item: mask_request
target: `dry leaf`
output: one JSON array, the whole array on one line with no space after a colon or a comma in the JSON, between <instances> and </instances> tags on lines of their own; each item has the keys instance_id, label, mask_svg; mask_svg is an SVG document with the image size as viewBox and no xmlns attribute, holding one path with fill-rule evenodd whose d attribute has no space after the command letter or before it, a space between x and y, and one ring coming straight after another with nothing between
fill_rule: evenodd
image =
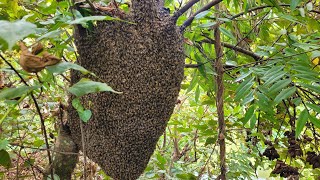
<instances>
[{"instance_id":1,"label":"dry leaf","mask_svg":"<svg viewBox=\"0 0 320 180\"><path fill-rule=\"evenodd\" d=\"M36 73L40 71L46 67L47 66L54 65L60 62L62 60L46 52L43 53L42 57L38 56L35 55L31 53L23 42L19 42L20 50L21 48L21 53L19 63L24 70L31 73L31 72ZM40 48L36 50L40 50L42 48Z\"/></svg>"},{"instance_id":2,"label":"dry leaf","mask_svg":"<svg viewBox=\"0 0 320 180\"><path fill-rule=\"evenodd\" d=\"M37 55L42 52L44 48L42 44L40 43L35 44L33 47L32 45L32 49L31 53L35 55Z\"/></svg>"}]
</instances>

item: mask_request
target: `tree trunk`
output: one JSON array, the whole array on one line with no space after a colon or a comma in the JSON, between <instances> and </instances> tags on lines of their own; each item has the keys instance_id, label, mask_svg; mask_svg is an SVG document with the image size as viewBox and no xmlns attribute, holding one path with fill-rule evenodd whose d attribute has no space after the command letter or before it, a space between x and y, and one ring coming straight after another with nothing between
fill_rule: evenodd
<instances>
[{"instance_id":1,"label":"tree trunk","mask_svg":"<svg viewBox=\"0 0 320 180\"><path fill-rule=\"evenodd\" d=\"M105 82L117 91L123 92L123 94L114 94L106 92L88 95L82 98L82 103L93 112L93 116L84 126L85 146L88 157L101 166L105 173L115 179L126 180L138 178L147 165L150 157L153 153L159 138L163 133L173 111L183 77L184 60L182 36L171 17L158 9L159 0L132 0L132 13L125 19L136 24L114 21L98 22L92 31L88 31L80 26L76 27L75 33L76 43L79 55L77 63L96 74ZM77 112L70 106L68 113L68 124L70 128L72 138L78 147L82 147L80 126ZM77 72L71 72L72 83L76 83L82 76Z\"/></svg>"}]
</instances>

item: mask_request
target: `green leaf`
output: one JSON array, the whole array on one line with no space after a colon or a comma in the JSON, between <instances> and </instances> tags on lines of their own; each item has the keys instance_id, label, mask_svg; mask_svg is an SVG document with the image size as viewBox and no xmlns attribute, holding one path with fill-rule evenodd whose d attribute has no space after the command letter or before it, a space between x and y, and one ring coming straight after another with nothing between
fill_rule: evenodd
<instances>
[{"instance_id":1,"label":"green leaf","mask_svg":"<svg viewBox=\"0 0 320 180\"><path fill-rule=\"evenodd\" d=\"M18 97L22 97L21 96L30 92L33 90L40 88L40 86L20 86L22 87L14 88L9 88L5 89L0 92L0 100L4 100L7 99L5 100L13 99Z\"/></svg>"},{"instance_id":2,"label":"green leaf","mask_svg":"<svg viewBox=\"0 0 320 180\"><path fill-rule=\"evenodd\" d=\"M306 110L308 109L304 109L300 114L298 119L297 121L296 128L296 132L295 137L297 138L301 133L308 119L309 115L308 111Z\"/></svg>"},{"instance_id":3,"label":"green leaf","mask_svg":"<svg viewBox=\"0 0 320 180\"><path fill-rule=\"evenodd\" d=\"M78 98L76 98L72 100L72 105L76 110L77 111L79 116L82 121L86 123L87 122L89 121L92 116L92 114L91 110L85 109L81 103L80 99Z\"/></svg>"},{"instance_id":4,"label":"green leaf","mask_svg":"<svg viewBox=\"0 0 320 180\"><path fill-rule=\"evenodd\" d=\"M198 85L195 92L195 101L198 102L199 100L200 93L200 89L199 85Z\"/></svg>"},{"instance_id":5,"label":"green leaf","mask_svg":"<svg viewBox=\"0 0 320 180\"><path fill-rule=\"evenodd\" d=\"M193 18L195 19L199 19L205 16L209 13L211 12L209 10L205 10L207 11L204 11L198 14Z\"/></svg>"},{"instance_id":6,"label":"green leaf","mask_svg":"<svg viewBox=\"0 0 320 180\"><path fill-rule=\"evenodd\" d=\"M214 137L209 137L206 139L205 146L212 144L215 144L217 140L217 137L213 138Z\"/></svg>"},{"instance_id":7,"label":"green leaf","mask_svg":"<svg viewBox=\"0 0 320 180\"><path fill-rule=\"evenodd\" d=\"M0 20L0 38L1 38L6 41L8 45L8 49L11 50L14 45L17 41L21 40L25 37L36 32L37 25L36 27L36 25L29 22L24 21L26 20L21 20L13 22L6 21L2 20Z\"/></svg>"},{"instance_id":8,"label":"green leaf","mask_svg":"<svg viewBox=\"0 0 320 180\"><path fill-rule=\"evenodd\" d=\"M72 100L72 106L79 112L85 111L84 110L84 108L81 103L79 98L76 98Z\"/></svg>"},{"instance_id":9,"label":"green leaf","mask_svg":"<svg viewBox=\"0 0 320 180\"><path fill-rule=\"evenodd\" d=\"M310 108L314 110L316 112L320 114L320 106L319 105L307 103L306 105Z\"/></svg>"},{"instance_id":10,"label":"green leaf","mask_svg":"<svg viewBox=\"0 0 320 180\"><path fill-rule=\"evenodd\" d=\"M270 76L269 77L265 82L264 85L266 85L266 86L271 84L277 81L286 75L286 72L281 71L279 72L274 74Z\"/></svg>"},{"instance_id":11,"label":"green leaf","mask_svg":"<svg viewBox=\"0 0 320 180\"><path fill-rule=\"evenodd\" d=\"M79 71L83 74L85 75L88 74L94 74L92 73L81 66L73 63L71 62L64 62L66 61L59 63L55 65L46 67L49 72L54 73L60 74L70 69L73 69Z\"/></svg>"},{"instance_id":12,"label":"green leaf","mask_svg":"<svg viewBox=\"0 0 320 180\"><path fill-rule=\"evenodd\" d=\"M247 77L251 74L252 74L252 71L251 70L246 73L240 75L235 81L236 82L238 82L243 79Z\"/></svg>"},{"instance_id":13,"label":"green leaf","mask_svg":"<svg viewBox=\"0 0 320 180\"><path fill-rule=\"evenodd\" d=\"M252 117L254 113L255 108L256 107L252 106L249 108L248 109L245 114L245 118L244 116L242 123L243 121L243 125L245 125Z\"/></svg>"},{"instance_id":14,"label":"green leaf","mask_svg":"<svg viewBox=\"0 0 320 180\"><path fill-rule=\"evenodd\" d=\"M106 91L115 93L120 94L122 93L114 90L109 86L105 83L98 82L92 81L88 79L84 78L82 78L79 82L75 84L67 90L71 93L78 97L83 96L83 95L91 93L100 92Z\"/></svg>"},{"instance_id":15,"label":"green leaf","mask_svg":"<svg viewBox=\"0 0 320 180\"><path fill-rule=\"evenodd\" d=\"M317 93L320 94L320 86L318 85L316 86L303 83L299 83L299 85L304 86L302 87L308 88L308 89Z\"/></svg>"},{"instance_id":16,"label":"green leaf","mask_svg":"<svg viewBox=\"0 0 320 180\"><path fill-rule=\"evenodd\" d=\"M201 24L197 27L203 28L206 28L214 26L216 23L217 22L209 22L207 23Z\"/></svg>"},{"instance_id":17,"label":"green leaf","mask_svg":"<svg viewBox=\"0 0 320 180\"><path fill-rule=\"evenodd\" d=\"M290 5L291 10L294 10L298 5L301 1L302 0L291 0Z\"/></svg>"},{"instance_id":18,"label":"green leaf","mask_svg":"<svg viewBox=\"0 0 320 180\"><path fill-rule=\"evenodd\" d=\"M254 78L255 77L249 78L241 83L238 88L237 87L235 101L237 101L245 97L245 96L250 90L253 84L253 82L252 82Z\"/></svg>"},{"instance_id":19,"label":"green leaf","mask_svg":"<svg viewBox=\"0 0 320 180\"><path fill-rule=\"evenodd\" d=\"M236 40L236 39L230 31L222 27L219 27L220 31L225 35L230 38L234 40Z\"/></svg>"},{"instance_id":20,"label":"green leaf","mask_svg":"<svg viewBox=\"0 0 320 180\"><path fill-rule=\"evenodd\" d=\"M275 83L271 86L269 90L269 94L277 93L279 91L286 87L291 83L291 79L283 79L285 80L281 80Z\"/></svg>"},{"instance_id":21,"label":"green leaf","mask_svg":"<svg viewBox=\"0 0 320 180\"><path fill-rule=\"evenodd\" d=\"M60 29L56 29L58 30L51 31L45 34L38 38L37 37L37 41L39 41L46 38L52 38L61 36L62 30Z\"/></svg>"},{"instance_id":22,"label":"green leaf","mask_svg":"<svg viewBox=\"0 0 320 180\"><path fill-rule=\"evenodd\" d=\"M1 151L0 149L0 165L8 169L8 168L12 167L12 165L10 156L8 152L2 149Z\"/></svg>"},{"instance_id":23,"label":"green leaf","mask_svg":"<svg viewBox=\"0 0 320 180\"><path fill-rule=\"evenodd\" d=\"M282 100L286 99L296 92L296 87L289 87L291 88L284 89L275 97L274 102L275 105L281 102Z\"/></svg>"},{"instance_id":24,"label":"green leaf","mask_svg":"<svg viewBox=\"0 0 320 180\"><path fill-rule=\"evenodd\" d=\"M256 91L252 90L251 90L249 94L244 98L243 97L243 101L241 103L242 107L243 106L253 101L254 99L254 92Z\"/></svg>"},{"instance_id":25,"label":"green leaf","mask_svg":"<svg viewBox=\"0 0 320 180\"><path fill-rule=\"evenodd\" d=\"M257 121L256 115L253 115L250 120L250 128L253 129L254 128Z\"/></svg>"},{"instance_id":26,"label":"green leaf","mask_svg":"<svg viewBox=\"0 0 320 180\"><path fill-rule=\"evenodd\" d=\"M186 173L184 174L178 174L175 176L179 179L191 180L195 180L198 178L196 176L191 173Z\"/></svg>"},{"instance_id":27,"label":"green leaf","mask_svg":"<svg viewBox=\"0 0 320 180\"><path fill-rule=\"evenodd\" d=\"M6 149L6 147L9 143L10 142L5 139L0 139L0 150L2 150Z\"/></svg>"},{"instance_id":28,"label":"green leaf","mask_svg":"<svg viewBox=\"0 0 320 180\"><path fill-rule=\"evenodd\" d=\"M312 123L318 128L320 128L320 119L317 118L309 114L309 118Z\"/></svg>"},{"instance_id":29,"label":"green leaf","mask_svg":"<svg viewBox=\"0 0 320 180\"><path fill-rule=\"evenodd\" d=\"M198 79L199 79L197 71L196 70L193 74L193 79L192 79L188 88L186 92L186 94L192 90L196 85L197 83L198 85Z\"/></svg>"},{"instance_id":30,"label":"green leaf","mask_svg":"<svg viewBox=\"0 0 320 180\"><path fill-rule=\"evenodd\" d=\"M84 123L88 122L92 115L92 114L91 110L85 109L87 110L81 111L83 112L78 112L79 114L80 119L84 122L86 122Z\"/></svg>"},{"instance_id":31,"label":"green leaf","mask_svg":"<svg viewBox=\"0 0 320 180\"><path fill-rule=\"evenodd\" d=\"M320 119L316 118L317 117L311 116L309 113L309 118L313 125L314 125L318 128L320 128Z\"/></svg>"},{"instance_id":32,"label":"green leaf","mask_svg":"<svg viewBox=\"0 0 320 180\"><path fill-rule=\"evenodd\" d=\"M76 24L84 24L89 21L96 21L111 20L122 20L120 19L109 16L88 16L84 17L78 18L72 21L71 21L67 23L71 25Z\"/></svg>"}]
</instances>

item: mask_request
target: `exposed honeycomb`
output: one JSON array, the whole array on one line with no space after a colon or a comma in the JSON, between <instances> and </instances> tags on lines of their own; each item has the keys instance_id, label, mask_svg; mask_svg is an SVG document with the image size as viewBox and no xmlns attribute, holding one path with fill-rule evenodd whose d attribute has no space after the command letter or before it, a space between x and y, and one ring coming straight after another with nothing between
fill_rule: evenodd
<instances>
[{"instance_id":1,"label":"exposed honeycomb","mask_svg":"<svg viewBox=\"0 0 320 180\"><path fill-rule=\"evenodd\" d=\"M133 1L133 14L128 16L128 20L138 24L132 24L116 21L106 21L97 23L92 32L88 33L85 29L78 27L75 32L76 43L79 54L78 63L96 74L115 90L123 92L123 94L114 94L106 92L88 95L82 99L83 104L93 112L93 116L88 123L84 126L85 142L88 157L100 165L105 173L116 179L122 180L138 178L147 165L150 157L153 153L159 138L163 133L167 123L173 111L183 77L184 62L183 45L182 37L178 29L170 18L168 14L164 14L157 10L154 17L145 12L154 1L145 5L139 6L139 1ZM72 136L77 145L81 147L81 136L78 115L70 106L68 124L72 132ZM72 83L76 83L80 77L77 72L72 72Z\"/></svg>"}]
</instances>

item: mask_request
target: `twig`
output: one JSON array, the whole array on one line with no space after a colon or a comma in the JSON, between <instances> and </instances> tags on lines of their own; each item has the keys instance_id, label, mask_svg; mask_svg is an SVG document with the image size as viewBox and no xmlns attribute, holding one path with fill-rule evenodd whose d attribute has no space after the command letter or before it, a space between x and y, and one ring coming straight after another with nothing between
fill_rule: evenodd
<instances>
[{"instance_id":1,"label":"twig","mask_svg":"<svg viewBox=\"0 0 320 180\"><path fill-rule=\"evenodd\" d=\"M223 77L224 71L222 61L222 55L223 53L221 44L220 33L219 25L217 26L216 26L214 30L215 44L214 44L216 55L217 57L214 65L217 73L216 78L217 87L216 92L216 103L218 116L218 120L219 132L218 136L220 148L220 174L218 178L222 180L226 180L226 174L227 170L226 165L226 146L225 142L226 130L226 126L224 116L224 90ZM215 5L216 10L219 10L219 5Z\"/></svg>"},{"instance_id":2,"label":"twig","mask_svg":"<svg viewBox=\"0 0 320 180\"><path fill-rule=\"evenodd\" d=\"M43 148L39 148L28 146L23 145L15 143L10 143L11 146L15 146L19 147L23 149L31 149L41 151L48 151L48 150L55 153L70 155L77 155L81 156L80 155L79 153L69 152L64 152L51 149Z\"/></svg>"},{"instance_id":3,"label":"twig","mask_svg":"<svg viewBox=\"0 0 320 180\"><path fill-rule=\"evenodd\" d=\"M84 175L84 180L86 180L87 176L87 172L86 168L87 162L86 154L85 141L84 133L83 128L83 123L81 119L79 117L80 124L81 138L82 144L82 148L84 159L84 172L83 177Z\"/></svg>"},{"instance_id":4,"label":"twig","mask_svg":"<svg viewBox=\"0 0 320 180\"><path fill-rule=\"evenodd\" d=\"M221 0L214 0L204 6L200 9L197 11L186 20L180 28L181 32L183 32L187 26L188 28L189 24L190 26L191 24L194 19L196 15L202 12L207 10L221 2L223 1Z\"/></svg>"},{"instance_id":5,"label":"twig","mask_svg":"<svg viewBox=\"0 0 320 180\"><path fill-rule=\"evenodd\" d=\"M233 50L244 54L250 56L256 60L262 59L262 57L258 55L253 52L234 45L222 42L221 41L221 45L224 47L229 48ZM206 39L199 41L205 43L215 44L216 41L213 39L206 36L205 35Z\"/></svg>"},{"instance_id":6,"label":"twig","mask_svg":"<svg viewBox=\"0 0 320 180\"><path fill-rule=\"evenodd\" d=\"M266 8L273 7L275 6L269 5L264 5L262 6L256 7L249 9L245 12L242 12L238 14L234 15L228 19L232 20L235 19L245 14L255 11ZM279 4L279 6L288 7L290 7L290 4ZM320 14L320 11L314 10L309 11L315 13ZM298 9L301 6L297 6Z\"/></svg>"},{"instance_id":7,"label":"twig","mask_svg":"<svg viewBox=\"0 0 320 180\"><path fill-rule=\"evenodd\" d=\"M201 0L190 0L189 2L177 11L174 13L173 17L172 17L175 22L176 22L179 17L183 14L195 4Z\"/></svg>"},{"instance_id":8,"label":"twig","mask_svg":"<svg viewBox=\"0 0 320 180\"><path fill-rule=\"evenodd\" d=\"M96 8L90 0L86 0L86 1L89 5L91 9L95 12L98 10Z\"/></svg>"},{"instance_id":9,"label":"twig","mask_svg":"<svg viewBox=\"0 0 320 180\"><path fill-rule=\"evenodd\" d=\"M38 114L40 119L41 124L41 128L45 141L46 146L48 150L47 151L49 163L50 167L52 163L52 159L51 154L49 150L50 148L48 140L48 138L44 122L44 119L41 112L40 108L36 99L32 91L31 91L30 95L34 103ZM0 53L0 56L5 63L16 73L23 83L27 86L29 86L28 84L20 74L12 65L10 62L8 62ZM52 168L50 172L52 178L53 180L54 176Z\"/></svg>"}]
</instances>

